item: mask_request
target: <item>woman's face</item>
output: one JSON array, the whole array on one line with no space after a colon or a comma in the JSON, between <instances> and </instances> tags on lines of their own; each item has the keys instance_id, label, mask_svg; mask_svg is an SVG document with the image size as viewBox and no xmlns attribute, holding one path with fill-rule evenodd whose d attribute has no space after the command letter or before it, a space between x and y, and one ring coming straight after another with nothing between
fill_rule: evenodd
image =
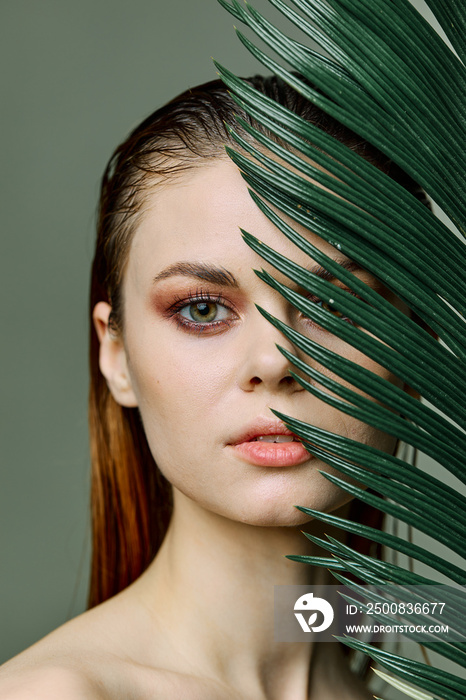
<instances>
[{"instance_id":1,"label":"woman's face","mask_svg":"<svg viewBox=\"0 0 466 700\"><path fill-rule=\"evenodd\" d=\"M235 165L221 158L216 163L185 173L177 182L154 191L132 242L123 285L124 323L123 339L108 339L102 344L101 365L116 399L127 405L138 405L150 448L157 464L175 490L175 505L178 490L200 507L233 519L257 525L298 525L310 519L293 506L302 505L329 512L346 503L348 496L318 473L320 469L331 472L331 468L308 454L298 442L279 442L293 439L270 411L270 407L322 428L392 452L396 440L330 407L301 388L289 375L290 365L276 347L277 343L291 350L289 342L255 309L257 304L298 331L395 383L395 379L388 371L298 313L280 295L257 278L252 269L264 268L289 285L290 281L275 271L243 242L239 226L303 266L318 269L317 265L288 241L255 206ZM312 243L334 259L349 263L347 258L313 234L295 225ZM364 271L354 272L374 288L379 283ZM124 394L114 388L124 375L129 383ZM334 376L309 358L304 358L330 376Z\"/></svg>"}]
</instances>

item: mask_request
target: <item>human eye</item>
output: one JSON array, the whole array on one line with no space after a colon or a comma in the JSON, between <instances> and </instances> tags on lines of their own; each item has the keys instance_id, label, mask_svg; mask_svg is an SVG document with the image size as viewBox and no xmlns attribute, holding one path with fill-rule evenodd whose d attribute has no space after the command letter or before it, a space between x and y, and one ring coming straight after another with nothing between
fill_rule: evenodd
<instances>
[{"instance_id":1,"label":"human eye","mask_svg":"<svg viewBox=\"0 0 466 700\"><path fill-rule=\"evenodd\" d=\"M335 317L340 318L345 321L353 325L357 324L350 318L346 316L341 312L339 311L329 303L325 302L321 300L316 300L316 305L323 309L332 313Z\"/></svg>"},{"instance_id":2,"label":"human eye","mask_svg":"<svg viewBox=\"0 0 466 700\"><path fill-rule=\"evenodd\" d=\"M336 308L329 302L324 301L315 296L308 295L306 298L320 308L331 313L334 316L354 326L358 325L350 317L346 316ZM347 293L358 299L362 300L359 296L355 294L349 289L342 289ZM311 323L315 323L313 320L303 314L304 318Z\"/></svg>"},{"instance_id":3,"label":"human eye","mask_svg":"<svg viewBox=\"0 0 466 700\"><path fill-rule=\"evenodd\" d=\"M172 305L169 310L169 316L175 320L179 327L189 332L199 333L208 332L217 332L227 328L236 320L237 315L231 306L221 296L214 296L209 293L198 292L191 294Z\"/></svg>"}]
</instances>

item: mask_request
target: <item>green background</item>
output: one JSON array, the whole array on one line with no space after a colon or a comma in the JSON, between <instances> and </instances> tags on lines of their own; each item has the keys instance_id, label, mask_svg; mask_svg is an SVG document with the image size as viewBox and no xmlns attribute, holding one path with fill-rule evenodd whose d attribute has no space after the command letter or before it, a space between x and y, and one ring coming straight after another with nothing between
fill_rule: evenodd
<instances>
[{"instance_id":1,"label":"green background","mask_svg":"<svg viewBox=\"0 0 466 700\"><path fill-rule=\"evenodd\" d=\"M100 175L114 147L144 117L183 89L216 77L211 55L242 76L262 71L234 36L233 19L213 0L134 0L127 2L120 0L2 0L0 7L2 185L0 189L2 226L1 285L2 330L0 532L0 664L85 608L89 556L87 403L87 304L89 271L93 247L95 215ZM268 8L267 0L253 1L258 10ZM277 16L269 7L268 16Z\"/></svg>"}]
</instances>

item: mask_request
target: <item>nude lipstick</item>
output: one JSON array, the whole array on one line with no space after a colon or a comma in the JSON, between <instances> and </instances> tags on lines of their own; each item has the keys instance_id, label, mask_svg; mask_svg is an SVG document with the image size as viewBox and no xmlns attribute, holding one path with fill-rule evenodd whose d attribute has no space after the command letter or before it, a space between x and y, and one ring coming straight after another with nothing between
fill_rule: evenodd
<instances>
[{"instance_id":1,"label":"nude lipstick","mask_svg":"<svg viewBox=\"0 0 466 700\"><path fill-rule=\"evenodd\" d=\"M287 429L281 421L262 418L258 418L238 435L230 444L238 456L253 465L271 467L284 467L298 465L312 458L296 435Z\"/></svg>"}]
</instances>

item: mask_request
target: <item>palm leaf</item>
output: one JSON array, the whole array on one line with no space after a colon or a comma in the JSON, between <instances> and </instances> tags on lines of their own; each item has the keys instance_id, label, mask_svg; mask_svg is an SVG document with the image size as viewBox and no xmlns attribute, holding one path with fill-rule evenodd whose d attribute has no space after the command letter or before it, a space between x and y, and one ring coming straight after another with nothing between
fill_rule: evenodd
<instances>
[{"instance_id":1,"label":"palm leaf","mask_svg":"<svg viewBox=\"0 0 466 700\"><path fill-rule=\"evenodd\" d=\"M400 690L409 697L414 698L414 700L434 700L432 696L424 693L412 687L385 673L384 673L377 669L374 669L374 672L386 683ZM375 700L381 700L380 698Z\"/></svg>"},{"instance_id":2,"label":"palm leaf","mask_svg":"<svg viewBox=\"0 0 466 700\"><path fill-rule=\"evenodd\" d=\"M265 129L265 134L238 117L243 134L247 132L252 140L231 132L242 151L227 150L240 169L256 204L290 241L333 274L360 298L349 294L264 245L249 232L243 231L244 241L276 270L353 321L355 326L314 304L262 270L256 273L298 310L399 377L431 404L421 403L378 376L322 346L259 309L299 351L353 387L364 391L364 396L338 382L283 348L279 348L297 370L291 374L305 389L333 407L398 438L435 459L459 481L466 484L466 385L465 268L466 258L465 91L466 6L458 0L426 0L451 43L454 52L407 0L269 0L270 4L303 32L303 43L291 38L252 7L234 0L218 1L253 33L253 41L237 29L241 42L261 63L318 106L377 147L421 185L457 229L447 226L404 188L341 143L258 92L219 64L215 64L238 105ZM325 477L357 498L426 533L444 546L443 556L388 533L299 506L306 514L410 556L431 568L433 579L361 554L334 539L309 538L329 552L329 557L293 557L289 558L329 568L350 588L359 586L343 573L354 573L363 583L413 585L437 582L436 572L458 584L466 584L465 565L452 564L449 551L466 560L466 499L459 490L396 457L276 412L291 430L302 437L310 452L342 474L342 478L323 473ZM400 689L411 683L439 698L463 698L464 679L345 637L342 642L368 655L399 677ZM316 234L373 274L435 332L441 342L313 245L275 213L276 209ZM460 644L431 643L433 649L466 668L466 653ZM304 45L309 37L327 53L326 57ZM369 490L348 483L344 477L351 477ZM409 691L412 697L426 697L422 691ZM449 589L449 601L457 602L454 589ZM281 143L265 135L271 132Z\"/></svg>"}]
</instances>

